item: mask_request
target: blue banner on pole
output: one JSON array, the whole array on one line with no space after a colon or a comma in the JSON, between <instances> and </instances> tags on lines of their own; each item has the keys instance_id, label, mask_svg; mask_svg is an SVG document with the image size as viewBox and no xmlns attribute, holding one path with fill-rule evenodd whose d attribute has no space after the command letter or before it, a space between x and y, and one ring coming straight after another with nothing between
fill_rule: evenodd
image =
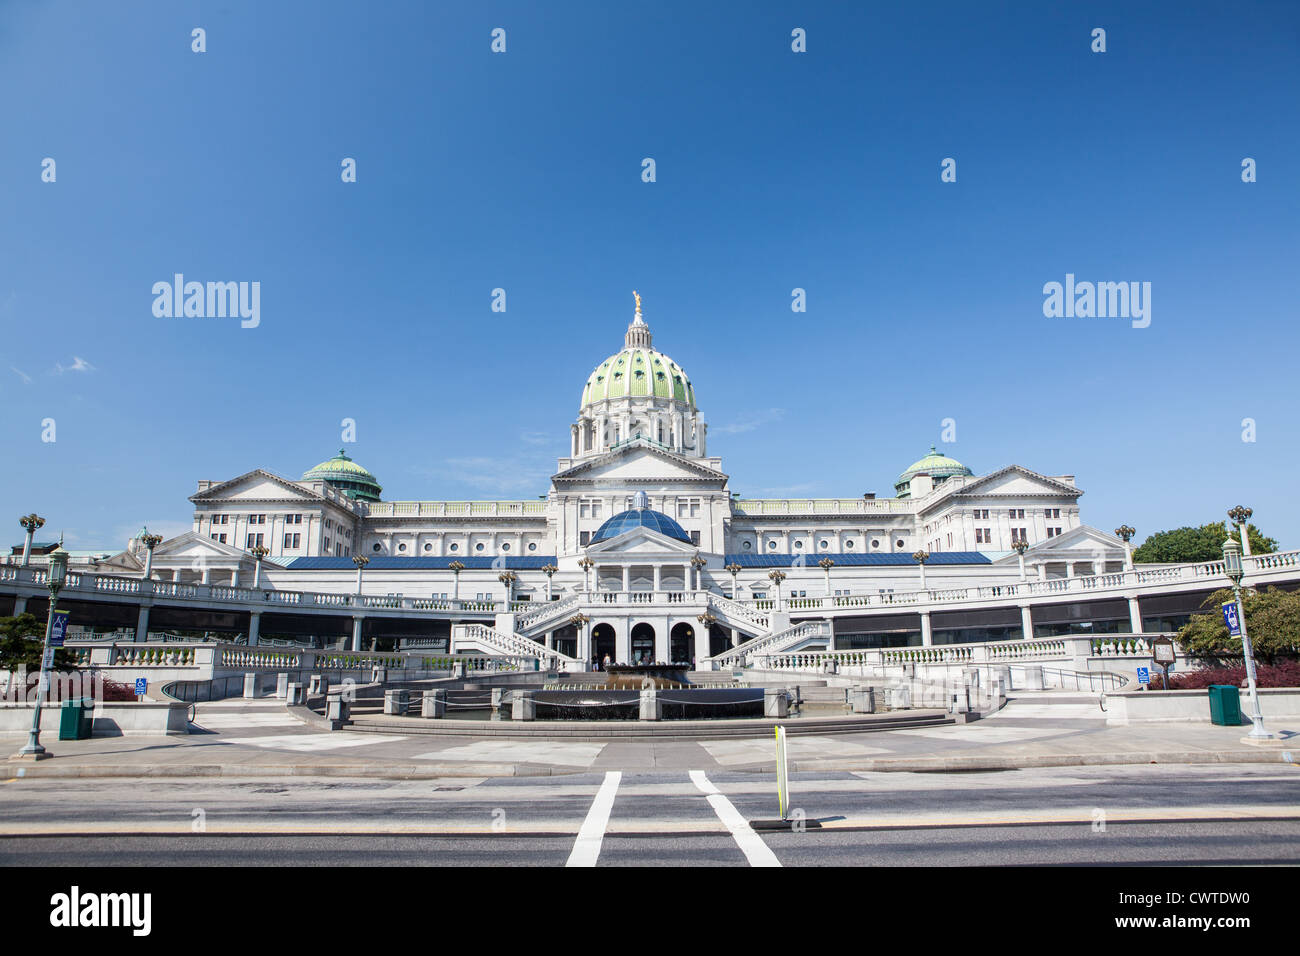
<instances>
[{"instance_id":1,"label":"blue banner on pole","mask_svg":"<svg viewBox=\"0 0 1300 956\"><path fill-rule=\"evenodd\" d=\"M52 625L48 647L55 648L62 648L64 644L70 613L66 611L55 611L52 616Z\"/></svg>"},{"instance_id":2,"label":"blue banner on pole","mask_svg":"<svg viewBox=\"0 0 1300 956\"><path fill-rule=\"evenodd\" d=\"M1233 602L1222 606L1222 611L1225 623L1229 631L1231 636L1239 637L1241 633L1240 628L1237 603Z\"/></svg>"}]
</instances>

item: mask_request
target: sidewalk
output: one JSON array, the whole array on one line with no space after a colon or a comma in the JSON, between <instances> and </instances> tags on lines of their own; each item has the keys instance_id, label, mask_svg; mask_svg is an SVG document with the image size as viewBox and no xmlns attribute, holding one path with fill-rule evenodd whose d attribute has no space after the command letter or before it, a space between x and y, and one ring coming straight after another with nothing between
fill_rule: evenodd
<instances>
[{"instance_id":1,"label":"sidewalk","mask_svg":"<svg viewBox=\"0 0 1300 956\"><path fill-rule=\"evenodd\" d=\"M292 776L428 779L452 777L546 776L608 770L641 771L681 769L775 772L774 742L766 736L757 738L584 740L569 738L490 738L325 730L302 721L276 700L238 701L199 704L191 735L159 738L123 737L64 742L49 734L41 741L54 758L37 763L0 761L0 782L22 776L82 778L109 777L179 778L184 777L258 778ZM791 771L969 771L1064 766L1135 764L1292 763L1300 756L1300 724L1269 728L1284 739L1280 746L1262 747L1241 742L1248 729L1182 722L1108 727L1094 697L1014 698L1001 712L966 725L936 725L862 733L788 736ZM16 753L26 738L10 734L0 736L0 748Z\"/></svg>"}]
</instances>

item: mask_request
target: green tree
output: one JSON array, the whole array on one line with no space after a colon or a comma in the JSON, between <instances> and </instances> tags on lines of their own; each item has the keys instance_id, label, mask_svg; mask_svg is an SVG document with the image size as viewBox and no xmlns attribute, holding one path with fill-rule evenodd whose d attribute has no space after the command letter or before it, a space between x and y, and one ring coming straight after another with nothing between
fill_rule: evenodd
<instances>
[{"instance_id":1,"label":"green tree","mask_svg":"<svg viewBox=\"0 0 1300 956\"><path fill-rule=\"evenodd\" d=\"M24 666L31 672L40 668L44 637L45 623L29 612L12 617L0 618L0 669L16 670ZM71 656L65 649L56 650L53 665L54 669L63 670L76 668Z\"/></svg>"},{"instance_id":2,"label":"green tree","mask_svg":"<svg viewBox=\"0 0 1300 956\"><path fill-rule=\"evenodd\" d=\"M1293 657L1300 653L1300 592L1270 587L1260 591L1248 588L1241 590L1247 629L1256 658L1266 664L1274 664L1279 657ZM1212 593L1201 606L1212 608L1208 613L1195 615L1180 629L1178 640L1186 654L1197 657L1243 657L1241 637L1231 637L1222 616L1221 605L1234 600L1233 590L1226 588Z\"/></svg>"},{"instance_id":3,"label":"green tree","mask_svg":"<svg viewBox=\"0 0 1300 956\"><path fill-rule=\"evenodd\" d=\"M1196 527L1184 527L1153 533L1133 553L1134 563L1186 563L1217 560L1221 558L1223 545L1228 536L1227 521L1220 521ZM1247 523L1247 532L1252 554L1264 554L1276 551L1278 544L1276 540L1263 535L1255 525Z\"/></svg>"}]
</instances>

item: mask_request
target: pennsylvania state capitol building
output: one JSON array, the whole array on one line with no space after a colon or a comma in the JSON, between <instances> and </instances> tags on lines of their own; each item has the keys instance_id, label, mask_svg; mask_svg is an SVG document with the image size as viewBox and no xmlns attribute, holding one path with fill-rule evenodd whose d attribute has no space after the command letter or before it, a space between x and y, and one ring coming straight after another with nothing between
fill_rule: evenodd
<instances>
[{"instance_id":1,"label":"pennsylvania state capitol building","mask_svg":"<svg viewBox=\"0 0 1300 956\"><path fill-rule=\"evenodd\" d=\"M598 363L581 387L576 419L569 427L569 456L559 459L545 500L384 501L379 479L342 451L293 480L259 468L227 480L198 481L191 532L158 543L142 531L121 553L75 564L83 572L265 593L265 601L299 603L205 622L230 640L360 649L422 647L514 656L544 650L571 670L596 660L702 662L740 649L865 648L1000 640L1068 633L1142 630L1142 613L1133 602L1034 614L1001 590L1091 577L1132 568L1128 543L1080 523L1079 490L1072 475L1045 475L1013 463L982 475L933 448L899 473L892 498L737 499L721 460L708 452L708 428L687 370L655 347L639 299L621 349ZM919 607L956 591L989 597L949 610ZM1153 627L1185 617L1186 607L1153 610ZM341 609L333 615L304 613L334 601ZM146 630L169 630L158 611Z\"/></svg>"}]
</instances>

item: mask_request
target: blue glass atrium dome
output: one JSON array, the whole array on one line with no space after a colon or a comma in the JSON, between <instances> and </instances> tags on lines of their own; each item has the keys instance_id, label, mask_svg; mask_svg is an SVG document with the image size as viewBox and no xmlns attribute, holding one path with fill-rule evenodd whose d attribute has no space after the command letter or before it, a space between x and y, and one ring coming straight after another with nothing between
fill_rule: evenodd
<instances>
[{"instance_id":1,"label":"blue glass atrium dome","mask_svg":"<svg viewBox=\"0 0 1300 956\"><path fill-rule=\"evenodd\" d=\"M605 521L588 542L593 545L616 537L635 528L644 527L679 541L690 543L690 537L674 519L667 515L649 508L647 497L643 492L638 492L634 498L634 508L614 515Z\"/></svg>"}]
</instances>

